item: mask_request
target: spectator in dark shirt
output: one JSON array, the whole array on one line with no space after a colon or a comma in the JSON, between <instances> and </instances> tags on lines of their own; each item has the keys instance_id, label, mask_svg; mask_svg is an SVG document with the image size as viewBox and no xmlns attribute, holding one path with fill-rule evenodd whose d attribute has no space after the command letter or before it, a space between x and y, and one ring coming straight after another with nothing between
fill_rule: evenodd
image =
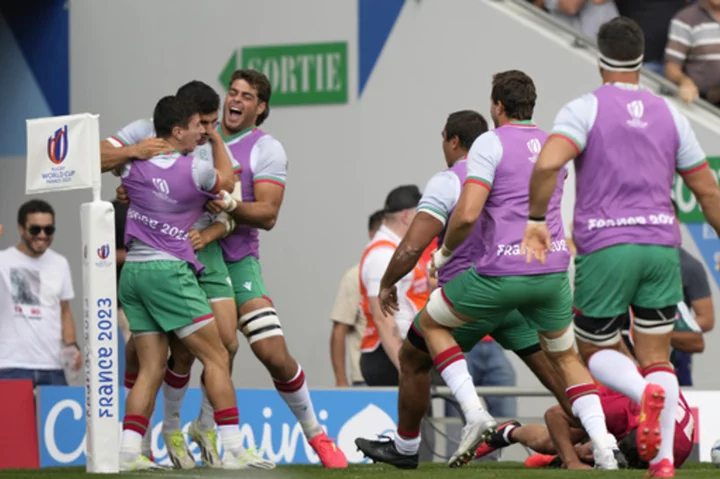
<instances>
[{"instance_id":1,"label":"spectator in dark shirt","mask_svg":"<svg viewBox=\"0 0 720 479\"><path fill-rule=\"evenodd\" d=\"M620 15L628 17L637 22L643 31L645 39L644 66L660 75L664 75L664 50L667 42L670 22L677 12L692 2L692 0L614 0Z\"/></svg>"}]
</instances>

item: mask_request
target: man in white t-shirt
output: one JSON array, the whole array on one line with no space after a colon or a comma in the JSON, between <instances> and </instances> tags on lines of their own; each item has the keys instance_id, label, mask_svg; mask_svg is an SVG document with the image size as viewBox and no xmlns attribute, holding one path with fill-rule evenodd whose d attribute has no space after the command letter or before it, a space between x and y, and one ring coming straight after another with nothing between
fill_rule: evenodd
<instances>
[{"instance_id":1,"label":"man in white t-shirt","mask_svg":"<svg viewBox=\"0 0 720 479\"><path fill-rule=\"evenodd\" d=\"M330 352L336 387L346 387L350 385L347 377L346 366L346 356L350 356L350 374L353 387L366 385L360 367L360 347L364 332L366 319L360 307L359 264L355 264L346 271L340 282L330 318L333 323L330 344ZM382 224L384 213L382 209L372 214L369 219L368 228L369 237L372 239ZM348 354L346 354L346 344L348 349Z\"/></svg>"},{"instance_id":2,"label":"man in white t-shirt","mask_svg":"<svg viewBox=\"0 0 720 479\"><path fill-rule=\"evenodd\" d=\"M75 327L69 303L74 297L70 269L67 259L50 248L55 230L53 208L43 200L31 200L21 206L18 215L18 229L21 240L16 246L0 251L0 379L31 379L34 385L67 385L61 357L71 357L71 368L78 372L83 358L76 342Z\"/></svg>"}]
</instances>

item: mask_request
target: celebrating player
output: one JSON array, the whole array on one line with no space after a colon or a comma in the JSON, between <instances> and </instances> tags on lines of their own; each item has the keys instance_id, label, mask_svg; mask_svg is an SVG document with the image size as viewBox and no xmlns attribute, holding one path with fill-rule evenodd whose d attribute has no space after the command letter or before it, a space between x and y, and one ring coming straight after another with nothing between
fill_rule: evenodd
<instances>
[{"instance_id":1,"label":"celebrating player","mask_svg":"<svg viewBox=\"0 0 720 479\"><path fill-rule=\"evenodd\" d=\"M550 221L554 243L547 265L527 265L519 253L527 211L526 185L546 135L531 122L536 96L534 84L527 75L519 71L509 71L494 75L491 99L491 114L497 128L480 136L474 143L469 153L467 178L457 205L452 215L442 247L433 256L434 265L441 267L450 260L454 252L469 235L477 220L482 225L472 240L476 245L475 265L434 292L420 317L420 325L436 367L462 408L466 419L458 449L449 460L451 467L460 466L474 457L475 450L484 437L495 430L496 422L484 409L477 395L462 352L450 331L470 322L504 316L516 309L520 311L533 329L539 332L540 340L565 383L572 407L593 440L596 465L603 469L617 469L613 442L608 437L596 386L574 350L571 310L571 295L567 272L570 256L564 237L560 207L564 178L557 178L553 185Z\"/></svg>"},{"instance_id":2,"label":"celebrating player","mask_svg":"<svg viewBox=\"0 0 720 479\"><path fill-rule=\"evenodd\" d=\"M234 227L234 222L225 213L215 216L204 213L189 232L189 238L197 252L198 260L206 267L198 280L210 301L223 343L228 351L231 371L238 345L236 329L237 315L233 291L220 247L216 240L229 233ZM194 468L195 462L182 433L179 413L189 382L191 368L194 358L180 342L171 338L172 355L168 361L165 380L163 384L164 415L162 429L170 460L177 468ZM101 143L103 168L108 169L138 158L143 158L161 148L165 151L170 149L164 140L156 137L152 121L138 120L123 128L116 134ZM177 93L179 100L197 103L204 132L193 155L198 159L212 164L214 157L209 141L211 135L216 135L220 98L212 88L200 81L193 81L181 86ZM189 436L199 444L203 461L212 467L221 467L221 462L217 452L214 410L204 392L199 416L188 428ZM135 381L138 366L133 337L127 344L126 359L125 386L129 390ZM247 450L242 459L247 467L265 469L274 467L274 463L265 459L256 450ZM143 439L143 453L151 458L150 431ZM218 152L231 163L234 171L238 172L240 168L226 149Z\"/></svg>"},{"instance_id":3,"label":"celebrating player","mask_svg":"<svg viewBox=\"0 0 720 479\"><path fill-rule=\"evenodd\" d=\"M239 318L238 327L246 337L255 355L264 365L272 376L276 389L298 420L309 443L318 455L323 465L330 468L347 468L347 459L322 429L316 417L303 370L290 354L284 339L281 324L263 281L259 259L258 229L271 230L276 223L284 194L287 169L287 157L280 142L259 128L268 116L271 88L268 77L254 70L239 70L233 73L226 98L220 130L233 156L241 165L240 182L232 196L226 193L223 200L215 202L217 209L228 212L238 224L231 235L221 240L221 244L234 289Z\"/></svg>"},{"instance_id":4,"label":"celebrating player","mask_svg":"<svg viewBox=\"0 0 720 479\"><path fill-rule=\"evenodd\" d=\"M543 262L552 243L545 221L545 212L554 188L557 172L575 158L577 185L574 224L574 238L577 249L574 304L576 333L578 346L594 377L601 383L641 404L637 441L640 457L650 463L650 477L674 477L673 438L679 390L677 377L669 360L671 335L682 293L679 253L680 235L670 200L675 170L679 172L697 199L708 222L720 233L720 191L688 121L668 100L642 88L639 84L639 73L643 60L644 40L641 28L629 18L618 17L602 26L598 33L599 63L604 86L565 105L556 118L552 134L539 155L531 179L529 219L524 240L528 253ZM617 351L621 340L620 329L627 319L629 306L635 314L634 330L635 352L642 370L638 371L627 357Z\"/></svg>"},{"instance_id":5,"label":"celebrating player","mask_svg":"<svg viewBox=\"0 0 720 479\"><path fill-rule=\"evenodd\" d=\"M442 237L447 220L456 206L466 177L468 151L477 137L487 131L487 123L479 113L472 111L461 111L450 114L442 134L442 147L449 168L433 176L426 186L415 217L409 229L392 258L380 285L381 309L393 311L397 295L395 286L397 279L401 278L413 268L423 251L438 235ZM400 468L410 469L418 466L421 422L430 404L430 373L433 363L418 327L417 318L400 350L400 366L401 370L398 405L398 428L393 440L382 438L378 440L356 439L356 444L361 451L376 462L385 462ZM530 368L545 386L561 400L567 402L562 385L556 378L551 364L539 344L537 332L529 327L525 319L517 310L505 317L501 316L484 321L467 324L452 331L453 336L463 351L468 351L489 333L506 349L514 351ZM440 287L471 266L477 246L470 237L456 251L451 260L438 271ZM478 231L482 226L478 223L475 227Z\"/></svg>"},{"instance_id":6,"label":"celebrating player","mask_svg":"<svg viewBox=\"0 0 720 479\"><path fill-rule=\"evenodd\" d=\"M224 468L241 469L242 439L238 425L238 413L234 389L230 378L228 355L222 343L207 297L196 281L196 276L205 268L198 260L187 237L191 227L203 213L205 203L213 196L207 193L233 188L234 173L226 156L221 155L224 146L218 134L211 136L214 159L213 165L188 156L196 147L203 131L195 104L170 96L160 100L155 108L153 123L158 137L166 141L173 149L147 161L124 164L118 171L130 200L124 241L128 249L119 287L119 298L126 312L135 339L140 368L136 381L127 398L120 457L121 470L151 469L158 467L141 452L141 441L149 425L149 418L154 408L154 399L163 381L168 348L168 333L172 333L203 363L208 392L225 449Z\"/></svg>"}]
</instances>

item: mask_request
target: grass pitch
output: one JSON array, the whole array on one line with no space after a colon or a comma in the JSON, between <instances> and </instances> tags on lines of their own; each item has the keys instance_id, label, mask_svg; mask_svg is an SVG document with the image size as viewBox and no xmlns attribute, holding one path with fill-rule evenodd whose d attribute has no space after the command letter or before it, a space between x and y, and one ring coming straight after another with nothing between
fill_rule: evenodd
<instances>
[{"instance_id":1,"label":"grass pitch","mask_svg":"<svg viewBox=\"0 0 720 479\"><path fill-rule=\"evenodd\" d=\"M227 478L260 479L368 479L380 476L384 479L480 479L568 479L596 477L611 478L642 478L645 471L635 470L613 471L570 471L558 469L527 469L520 463L510 462L472 463L460 469L450 469L442 463L422 463L418 469L407 471L400 470L388 465L373 464L365 465L352 465L346 470L326 470L319 466L280 466L270 471L259 471L253 470L231 471L198 468L186 471L176 470L124 473L116 475L99 475L94 477L129 478L202 479ZM0 477L11 479L86 479L90 476L81 468L52 468L32 470L0 470ZM692 479L720 478L720 470L709 464L691 463L676 472L676 477Z\"/></svg>"}]
</instances>

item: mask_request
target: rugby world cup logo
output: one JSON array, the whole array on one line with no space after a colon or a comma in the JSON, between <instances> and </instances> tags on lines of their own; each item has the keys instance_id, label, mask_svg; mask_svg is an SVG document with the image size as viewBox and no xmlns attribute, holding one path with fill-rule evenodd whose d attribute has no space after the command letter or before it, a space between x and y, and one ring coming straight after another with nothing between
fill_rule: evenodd
<instances>
[{"instance_id":1,"label":"rugby world cup logo","mask_svg":"<svg viewBox=\"0 0 720 479\"><path fill-rule=\"evenodd\" d=\"M110 248L109 244L105 244L98 248L97 251L98 256L101 260L105 260L109 257L110 253Z\"/></svg>"},{"instance_id":2,"label":"rugby world cup logo","mask_svg":"<svg viewBox=\"0 0 720 479\"><path fill-rule=\"evenodd\" d=\"M69 126L65 125L64 126L56 130L53 136L48 138L47 151L48 157L53 164L60 165L66 158L68 150L68 138L67 134Z\"/></svg>"},{"instance_id":3,"label":"rugby world cup logo","mask_svg":"<svg viewBox=\"0 0 720 479\"><path fill-rule=\"evenodd\" d=\"M636 100L631 102L627 106L627 110L631 118L631 119L626 121L628 125L634 128L643 128L647 126L647 122L641 121L644 114L644 105L642 100Z\"/></svg>"},{"instance_id":4,"label":"rugby world cup logo","mask_svg":"<svg viewBox=\"0 0 720 479\"><path fill-rule=\"evenodd\" d=\"M535 163L542 148L542 144L537 138L533 138L533 139L526 143L529 151L531 155L528 159L530 162Z\"/></svg>"},{"instance_id":5,"label":"rugby world cup logo","mask_svg":"<svg viewBox=\"0 0 720 479\"><path fill-rule=\"evenodd\" d=\"M153 183L155 187L158 191L164 195L169 195L170 191L169 186L166 180L162 178L153 178Z\"/></svg>"}]
</instances>

